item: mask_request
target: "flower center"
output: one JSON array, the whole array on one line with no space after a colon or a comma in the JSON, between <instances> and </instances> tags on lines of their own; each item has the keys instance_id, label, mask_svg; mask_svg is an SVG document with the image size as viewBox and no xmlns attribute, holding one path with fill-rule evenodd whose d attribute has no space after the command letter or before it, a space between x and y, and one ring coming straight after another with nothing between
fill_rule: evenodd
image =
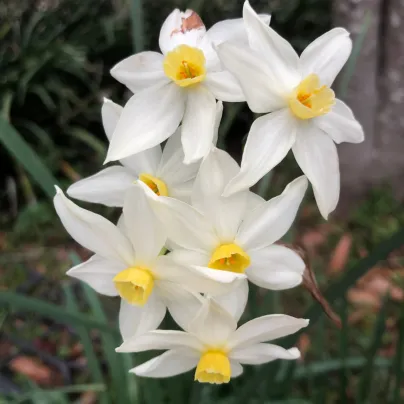
<instances>
[{"instance_id":1,"label":"flower center","mask_svg":"<svg viewBox=\"0 0 404 404\"><path fill-rule=\"evenodd\" d=\"M139 180L146 184L156 195L161 196L168 196L168 190L166 184L160 179L153 176L149 174L144 173L140 173Z\"/></svg>"},{"instance_id":2,"label":"flower center","mask_svg":"<svg viewBox=\"0 0 404 404\"><path fill-rule=\"evenodd\" d=\"M220 351L206 351L201 357L198 363L196 370L194 379L202 383L220 384L229 382L231 375L231 369L230 362L227 356L224 352Z\"/></svg>"},{"instance_id":3,"label":"flower center","mask_svg":"<svg viewBox=\"0 0 404 404\"><path fill-rule=\"evenodd\" d=\"M327 114L335 103L335 96L334 91L325 85L320 85L319 77L315 74L309 74L295 89L289 99L289 106L293 114L300 119L310 119L322 115Z\"/></svg>"},{"instance_id":4,"label":"flower center","mask_svg":"<svg viewBox=\"0 0 404 404\"><path fill-rule=\"evenodd\" d=\"M209 268L228 271L238 273L244 273L245 269L250 265L250 258L246 252L241 248L235 244L224 244L216 248L212 255L208 265Z\"/></svg>"},{"instance_id":5,"label":"flower center","mask_svg":"<svg viewBox=\"0 0 404 404\"><path fill-rule=\"evenodd\" d=\"M163 65L166 76L173 80L178 85L182 87L186 87L203 81L206 75L205 62L205 58L204 54L200 49L188 46L189 45L179 45L172 51L167 53Z\"/></svg>"},{"instance_id":6,"label":"flower center","mask_svg":"<svg viewBox=\"0 0 404 404\"><path fill-rule=\"evenodd\" d=\"M113 280L116 288L120 296L129 303L142 306L146 303L153 289L154 283L154 277L147 269L136 267L130 267L116 274Z\"/></svg>"}]
</instances>

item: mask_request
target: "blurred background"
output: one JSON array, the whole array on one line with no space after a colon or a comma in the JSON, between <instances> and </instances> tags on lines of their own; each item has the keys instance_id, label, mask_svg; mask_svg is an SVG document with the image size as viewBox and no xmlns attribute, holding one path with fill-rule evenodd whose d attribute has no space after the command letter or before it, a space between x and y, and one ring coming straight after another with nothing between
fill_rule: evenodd
<instances>
[{"instance_id":1,"label":"blurred background","mask_svg":"<svg viewBox=\"0 0 404 404\"><path fill-rule=\"evenodd\" d=\"M284 241L294 245L304 255L309 269L303 286L284 292L270 292L251 288L249 307L242 320L269 313L283 313L311 319L310 327L302 333L280 341L285 346L298 345L303 358L295 363L278 362L254 368L246 367L245 374L228 385L218 387L195 384L191 373L167 380L138 379L126 371L148 357L116 354L113 349L121 343L116 322L118 301L100 297L87 287L65 277L66 270L89 257L89 252L82 249L71 240L57 219L52 203L55 182L65 189L73 182L98 171L105 157L107 145L99 111L104 96L123 104L131 95L108 74L114 64L133 53L146 49L156 50L160 25L173 8L191 8L199 12L207 28L219 20L241 16L243 0L0 0L0 403L117 403L121 404L188 403L198 404L275 403L404 403L404 210L402 206L404 169L404 1L397 0L249 0L256 11L274 14L271 25L292 43L299 52L311 41L334 26L345 26L352 34L355 50L335 86L336 94L350 105L365 129L366 141L361 145L340 145L342 188L340 205L328 222L322 221L311 194L306 198L295 225ZM226 105L219 138L219 144L240 161L244 139L254 117L245 104ZM286 184L301 173L291 155L256 186L255 191L268 198L280 193ZM119 212L104 207L82 205L115 220ZM163 326L173 326L168 318Z\"/></svg>"}]
</instances>

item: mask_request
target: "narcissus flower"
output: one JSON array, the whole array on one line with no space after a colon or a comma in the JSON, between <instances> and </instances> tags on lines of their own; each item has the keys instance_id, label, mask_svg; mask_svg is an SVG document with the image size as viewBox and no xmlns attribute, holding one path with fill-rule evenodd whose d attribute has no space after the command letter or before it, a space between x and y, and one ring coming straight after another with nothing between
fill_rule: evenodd
<instances>
[{"instance_id":1,"label":"narcissus flower","mask_svg":"<svg viewBox=\"0 0 404 404\"><path fill-rule=\"evenodd\" d=\"M244 5L243 16L249 39L250 48L225 42L218 46L218 54L223 64L239 81L251 110L257 113L271 113L256 119L251 128L245 147L240 172L228 185L224 194L228 195L253 185L281 161L291 148L302 170L311 182L320 212L326 218L335 208L338 202L340 185L338 155L335 143L345 142L358 143L363 141L364 135L361 125L356 121L350 108L341 101L336 99L331 87L335 78L349 57L352 45L348 32L342 28L335 28L317 39L307 47L299 57L290 44L262 21L246 1Z\"/></svg>"},{"instance_id":2,"label":"narcissus flower","mask_svg":"<svg viewBox=\"0 0 404 404\"><path fill-rule=\"evenodd\" d=\"M252 282L264 288L276 290L291 288L301 283L305 265L301 258L292 250L282 245L274 245L288 230L294 219L307 187L308 182L304 175L289 184L281 195L266 202L251 200L251 191L243 191L227 197L221 196L224 189L230 178L234 177L240 169L237 163L224 151L214 148L203 162L194 184L192 195L192 205L167 197L157 197L146 186L142 186L151 200L156 215L165 226L169 238L177 247L168 255L177 263L209 277L216 278L225 274L243 274Z\"/></svg>"},{"instance_id":3,"label":"narcissus flower","mask_svg":"<svg viewBox=\"0 0 404 404\"><path fill-rule=\"evenodd\" d=\"M77 199L89 202L99 203L109 206L122 207L126 191L138 180L142 181L152 189L158 195L171 196L185 201L189 200L193 182L199 167L197 163L187 165L183 163L184 156L180 140L181 127L176 132L167 142L162 152L160 145L121 160L122 165L113 166L106 168L92 176L76 182L67 191L68 195ZM105 99L102 109L102 118L105 131L109 141L115 129L123 108L112 101ZM215 144L217 138L217 133L223 109L222 103L218 102L216 108L214 135L212 140Z\"/></svg>"},{"instance_id":4,"label":"narcissus flower","mask_svg":"<svg viewBox=\"0 0 404 404\"><path fill-rule=\"evenodd\" d=\"M120 352L140 352L148 350L169 350L161 355L132 369L131 372L139 376L161 378L174 376L188 371L196 367L194 380L202 383L223 384L242 374L243 370L242 365L258 365L278 359L294 360L300 357L300 353L297 348L285 349L279 346L265 342L280 338L296 332L308 325L308 320L295 318L285 315L268 315L254 319L237 328L237 322L231 315L212 300L208 298L193 320L185 327L185 331L171 331L161 330L149 332L142 336L127 340L116 350Z\"/></svg>"},{"instance_id":5,"label":"narcissus flower","mask_svg":"<svg viewBox=\"0 0 404 404\"><path fill-rule=\"evenodd\" d=\"M161 53L148 51L131 56L116 65L110 72L116 79L124 84L135 94L126 105L113 135L108 152L107 161L118 160L154 147L173 134L182 120L182 133L181 140L185 155L184 162L188 164L197 161L209 152L214 132L216 100L235 102L246 100L237 81L229 72L223 69L212 45L229 40L239 43L248 42L242 19L228 20L217 23L207 31L198 14L191 10L183 12L176 9L168 17L161 28L159 42ZM267 25L270 17L265 15L261 17Z\"/></svg>"},{"instance_id":6,"label":"narcissus flower","mask_svg":"<svg viewBox=\"0 0 404 404\"><path fill-rule=\"evenodd\" d=\"M195 307L195 294L189 290L195 286L198 291L200 283L204 285L211 283L223 293L235 285L236 277L229 277L218 284L202 274L172 265L169 257L160 255L166 241L166 233L153 213L142 189L135 186L126 195L123 208L123 217L117 226L101 216L79 207L64 196L62 191L58 188L54 201L55 208L65 228L77 242L95 253L89 260L68 270L68 274L87 283L99 293L110 296L120 296L122 300L119 319L121 333L124 338L144 333L159 326L171 301L181 300L180 306L184 312Z\"/></svg>"}]
</instances>

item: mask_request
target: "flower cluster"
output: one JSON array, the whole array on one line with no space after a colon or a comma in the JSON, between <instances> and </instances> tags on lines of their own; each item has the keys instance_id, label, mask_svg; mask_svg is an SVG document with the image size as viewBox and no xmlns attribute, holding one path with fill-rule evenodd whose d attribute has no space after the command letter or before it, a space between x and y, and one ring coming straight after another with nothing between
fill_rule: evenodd
<instances>
[{"instance_id":1,"label":"flower cluster","mask_svg":"<svg viewBox=\"0 0 404 404\"><path fill-rule=\"evenodd\" d=\"M65 228L76 241L94 253L89 260L69 270L68 275L84 281L101 294L120 297L119 327L124 341L117 352L136 352L159 349L167 352L131 370L136 375L167 378L196 368L195 381L212 383L226 383L243 372L242 364L261 364L277 359L293 360L300 356L297 348L285 349L267 342L295 332L306 326L309 321L279 314L267 315L237 326L247 304L249 282L269 290L284 290L301 284L305 264L296 252L276 242L282 238L293 223L310 180L320 212L325 218L335 209L339 196L339 166L335 142L362 142L362 128L346 105L335 97L331 85L351 53L351 39L343 28L333 29L310 44L299 57L288 42L269 27L270 15L257 15L246 0L243 10L243 18L219 22L208 30L195 12L174 10L162 25L159 41L161 53L148 51L131 56L114 67L111 74L132 91L133 95L123 108L107 99L102 108L102 121L110 144L106 161L121 161L72 185L67 192L69 196L81 200L122 208L122 214L116 224L75 204L58 189L54 201L55 208ZM264 114L251 125L240 167L228 153L215 147L222 113L222 101L233 102L246 101L253 112ZM248 189L285 158L290 148L305 175L291 182L279 196L266 201ZM157 330L168 311L183 331Z\"/></svg>"}]
</instances>

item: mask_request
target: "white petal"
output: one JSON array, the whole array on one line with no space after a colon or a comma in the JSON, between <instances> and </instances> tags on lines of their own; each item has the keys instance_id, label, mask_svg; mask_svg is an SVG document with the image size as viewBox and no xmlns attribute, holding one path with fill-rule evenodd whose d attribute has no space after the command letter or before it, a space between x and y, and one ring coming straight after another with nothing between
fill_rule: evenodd
<instances>
[{"instance_id":1,"label":"white petal","mask_svg":"<svg viewBox=\"0 0 404 404\"><path fill-rule=\"evenodd\" d=\"M163 281L160 289L164 295L168 310L174 320L183 330L187 331L189 325L202 306L204 299L199 293L192 292L185 288L183 284L171 282Z\"/></svg>"},{"instance_id":2,"label":"white petal","mask_svg":"<svg viewBox=\"0 0 404 404\"><path fill-rule=\"evenodd\" d=\"M184 110L184 98L180 88L173 83L170 83L161 87L148 89L138 93L131 97L125 106L111 140L107 156L106 162L121 159L148 149L157 145L169 137L177 128L183 116Z\"/></svg>"},{"instance_id":3,"label":"white petal","mask_svg":"<svg viewBox=\"0 0 404 404\"><path fill-rule=\"evenodd\" d=\"M300 319L285 315L280 315L277 314L273 315L269 315L256 318L244 324L233 333L229 342L229 349L234 348L239 348L262 342L273 340L292 334L307 326L309 321L304 319Z\"/></svg>"},{"instance_id":4,"label":"white petal","mask_svg":"<svg viewBox=\"0 0 404 404\"><path fill-rule=\"evenodd\" d=\"M122 299L119 315L119 325L121 334L124 340L142 335L150 331L157 329L163 320L166 312L166 307L162 300L159 297L155 290L150 295L148 300L144 306L131 305Z\"/></svg>"},{"instance_id":5,"label":"white petal","mask_svg":"<svg viewBox=\"0 0 404 404\"><path fill-rule=\"evenodd\" d=\"M241 281L239 286L235 288L229 293L219 296L215 296L214 300L229 313L232 315L236 322L238 322L244 311L248 300L248 293L249 289L247 280L246 280L242 282Z\"/></svg>"},{"instance_id":6,"label":"white petal","mask_svg":"<svg viewBox=\"0 0 404 404\"><path fill-rule=\"evenodd\" d=\"M207 267L209 260L209 255L197 252L178 249L169 254L165 259L166 270L169 272L170 279L186 287L195 292L206 293L213 296L216 296L228 293L235 288L242 282L246 280L245 274L239 274L227 271L223 271L212 269Z\"/></svg>"},{"instance_id":7,"label":"white petal","mask_svg":"<svg viewBox=\"0 0 404 404\"><path fill-rule=\"evenodd\" d=\"M226 343L230 335L236 330L237 324L234 318L218 304L210 298L207 298L199 312L196 315L194 319L189 326L189 332L195 335L205 344L209 346L220 345Z\"/></svg>"},{"instance_id":8,"label":"white petal","mask_svg":"<svg viewBox=\"0 0 404 404\"><path fill-rule=\"evenodd\" d=\"M231 41L238 44L248 45L248 40L244 22L242 18L238 18L236 19L229 19L221 21L215 24L207 31L207 35L212 42L216 45L224 42ZM267 14L260 14L259 16L262 21L268 26L270 22L271 16Z\"/></svg>"},{"instance_id":9,"label":"white petal","mask_svg":"<svg viewBox=\"0 0 404 404\"><path fill-rule=\"evenodd\" d=\"M211 221L221 242L233 242L236 233L245 212L248 195L248 191L238 193L226 198L221 196L227 183L239 172L239 166L229 154L222 150L214 148L203 161L195 181L192 196L192 205L204 213Z\"/></svg>"},{"instance_id":10,"label":"white petal","mask_svg":"<svg viewBox=\"0 0 404 404\"><path fill-rule=\"evenodd\" d=\"M223 113L223 103L220 101L218 101L216 105L216 109L215 122L214 136L212 142L214 146L216 146L218 138L219 129Z\"/></svg>"},{"instance_id":11,"label":"white petal","mask_svg":"<svg viewBox=\"0 0 404 404\"><path fill-rule=\"evenodd\" d=\"M246 273L250 281L263 288L273 290L281 290L291 288L299 285L302 281L302 277L305 267L305 263L297 253L287 247L279 245L271 245L271 246L253 251L249 253L251 260L251 265L246 269Z\"/></svg>"},{"instance_id":12,"label":"white petal","mask_svg":"<svg viewBox=\"0 0 404 404\"><path fill-rule=\"evenodd\" d=\"M101 111L102 121L105 133L109 141L110 141L114 132L119 119L123 109L121 106L108 99L104 98L103 105Z\"/></svg>"},{"instance_id":13,"label":"white petal","mask_svg":"<svg viewBox=\"0 0 404 404\"><path fill-rule=\"evenodd\" d=\"M352 49L352 42L349 36L349 32L342 28L334 28L321 36L311 43L303 52L300 57L302 76L306 77L311 74L317 74L320 78L321 83L331 87L335 78L342 68L348 59Z\"/></svg>"},{"instance_id":14,"label":"white petal","mask_svg":"<svg viewBox=\"0 0 404 404\"><path fill-rule=\"evenodd\" d=\"M337 99L336 103L328 114L315 118L313 122L333 139L338 144L342 142L359 143L364 140L364 132L360 123L356 120L352 111L345 103Z\"/></svg>"},{"instance_id":15,"label":"white petal","mask_svg":"<svg viewBox=\"0 0 404 404\"><path fill-rule=\"evenodd\" d=\"M255 120L250 129L244 150L239 174L229 183L225 190L225 196L250 187L256 183L266 174L284 159L295 141L296 135L296 121L291 117L290 112L286 109L262 116Z\"/></svg>"},{"instance_id":16,"label":"white petal","mask_svg":"<svg viewBox=\"0 0 404 404\"><path fill-rule=\"evenodd\" d=\"M163 68L163 55L157 52L145 51L131 56L121 61L111 69L111 75L117 80L128 88L134 93L153 86L160 86L170 81L165 74Z\"/></svg>"},{"instance_id":17,"label":"white petal","mask_svg":"<svg viewBox=\"0 0 404 404\"><path fill-rule=\"evenodd\" d=\"M112 207L122 207L125 194L128 189L132 186L135 179L134 175L127 168L120 166L111 166L91 176L76 182L68 188L67 193L70 197L84 201L103 204Z\"/></svg>"},{"instance_id":18,"label":"white petal","mask_svg":"<svg viewBox=\"0 0 404 404\"><path fill-rule=\"evenodd\" d=\"M174 376L184 373L196 367L199 360L199 357L191 351L177 350L171 350L136 367L129 371L139 376L157 378L162 378Z\"/></svg>"},{"instance_id":19,"label":"white petal","mask_svg":"<svg viewBox=\"0 0 404 404\"><path fill-rule=\"evenodd\" d=\"M208 154L212 146L212 142L215 132L216 101L212 93L202 86L200 86L187 92L187 98L186 107L182 124L181 134L181 139L185 157L183 162L186 164L194 163Z\"/></svg>"},{"instance_id":20,"label":"white petal","mask_svg":"<svg viewBox=\"0 0 404 404\"><path fill-rule=\"evenodd\" d=\"M144 151L122 159L120 160L122 164L138 176L142 173L146 173L148 174L155 175L162 156L161 145L156 146L151 148Z\"/></svg>"},{"instance_id":21,"label":"white petal","mask_svg":"<svg viewBox=\"0 0 404 404\"><path fill-rule=\"evenodd\" d=\"M141 352L149 350L165 350L176 349L186 347L197 350L202 350L203 346L199 340L194 336L186 332L181 331L163 330L155 330L142 335L139 335L126 340L123 343L120 347L115 350L118 352Z\"/></svg>"},{"instance_id":22,"label":"white petal","mask_svg":"<svg viewBox=\"0 0 404 404\"><path fill-rule=\"evenodd\" d=\"M259 195L255 193L250 191L249 194L247 201L247 207L246 211L252 211L267 201Z\"/></svg>"},{"instance_id":23,"label":"white petal","mask_svg":"<svg viewBox=\"0 0 404 404\"><path fill-rule=\"evenodd\" d=\"M258 52L266 61L271 70L271 79L282 91L287 93L297 86L301 79L299 68L299 58L290 43L283 38L270 27L262 21L252 8L247 0L245 1L243 9L243 17L249 41L251 48Z\"/></svg>"},{"instance_id":24,"label":"white petal","mask_svg":"<svg viewBox=\"0 0 404 404\"><path fill-rule=\"evenodd\" d=\"M226 71L220 71L218 72L209 72L206 77L204 84L207 88L214 96L218 100L229 102L240 102L245 101L245 97L239 83L236 79L230 72Z\"/></svg>"},{"instance_id":25,"label":"white petal","mask_svg":"<svg viewBox=\"0 0 404 404\"><path fill-rule=\"evenodd\" d=\"M236 378L240 376L243 372L243 368L241 364L239 362L230 359L231 371L231 378Z\"/></svg>"},{"instance_id":26,"label":"white petal","mask_svg":"<svg viewBox=\"0 0 404 404\"><path fill-rule=\"evenodd\" d=\"M191 206L183 202L173 198L160 196L152 200L154 211L159 219L164 225L169 238L182 248L203 252L210 251L220 243L212 226L200 212ZM150 198L154 197L149 192Z\"/></svg>"},{"instance_id":27,"label":"white petal","mask_svg":"<svg viewBox=\"0 0 404 404\"><path fill-rule=\"evenodd\" d=\"M306 176L301 176L290 183L285 189L282 194L266 202L247 215L241 225L237 235L236 242L248 251L259 249L272 244L283 236L291 226L293 222L308 185Z\"/></svg>"},{"instance_id":28,"label":"white petal","mask_svg":"<svg viewBox=\"0 0 404 404\"><path fill-rule=\"evenodd\" d=\"M54 205L57 213L62 223L73 239L86 248L96 253L105 258L121 262L129 266L133 263L134 255L133 250L128 240L117 227L106 219L99 215L84 209L78 206L64 196L60 188L56 187L57 192L54 198Z\"/></svg>"},{"instance_id":29,"label":"white petal","mask_svg":"<svg viewBox=\"0 0 404 404\"><path fill-rule=\"evenodd\" d=\"M184 164L184 154L181 143L181 126L168 140L164 148L162 158L156 173L156 177L161 178L166 183L169 192L169 196L178 198L175 192L177 188L177 192L181 192L181 187L185 184L191 185L198 171L199 167L199 163L189 164Z\"/></svg>"},{"instance_id":30,"label":"white petal","mask_svg":"<svg viewBox=\"0 0 404 404\"><path fill-rule=\"evenodd\" d=\"M268 66L258 54L246 46L224 43L217 47L217 52L220 59L227 70L234 75L239 82L249 107L254 113L265 113L277 110L286 106L286 102L279 89L276 88L271 78L271 72Z\"/></svg>"},{"instance_id":31,"label":"white petal","mask_svg":"<svg viewBox=\"0 0 404 404\"><path fill-rule=\"evenodd\" d=\"M300 353L297 348L285 349L279 346L271 344L265 344L256 344L249 346L233 350L230 355L232 359L238 361L243 364L254 365L258 365L270 362L277 359L291 360L295 360L300 357Z\"/></svg>"},{"instance_id":32,"label":"white petal","mask_svg":"<svg viewBox=\"0 0 404 404\"><path fill-rule=\"evenodd\" d=\"M125 265L118 262L107 260L98 255L93 255L90 259L70 269L66 274L70 276L85 282L97 292L104 295L111 296L117 296L118 294L113 282L113 278L121 271L125 269Z\"/></svg>"},{"instance_id":33,"label":"white petal","mask_svg":"<svg viewBox=\"0 0 404 404\"><path fill-rule=\"evenodd\" d=\"M136 265L142 266L144 265L148 266L153 264L163 247L167 238L163 227L151 208L150 203L143 190L140 186L136 184L126 193L123 210L124 219L128 237L131 241L136 254Z\"/></svg>"},{"instance_id":34,"label":"white petal","mask_svg":"<svg viewBox=\"0 0 404 404\"><path fill-rule=\"evenodd\" d=\"M340 190L340 181L339 162L337 150L335 144L331 138L321 130L311 125L301 127L297 136L295 144L292 149L297 162L302 170L308 178L312 185L316 202L323 217L327 219L329 214L334 210L338 203Z\"/></svg>"},{"instance_id":35,"label":"white petal","mask_svg":"<svg viewBox=\"0 0 404 404\"><path fill-rule=\"evenodd\" d=\"M159 45L162 52L164 54L181 44L185 44L190 46L195 47L206 32L206 29L199 17L194 11L190 10L182 12L176 8L167 18L164 22L160 30ZM194 24L187 24L187 19L190 18L193 20ZM195 22L199 22L199 26L197 28Z\"/></svg>"}]
</instances>

